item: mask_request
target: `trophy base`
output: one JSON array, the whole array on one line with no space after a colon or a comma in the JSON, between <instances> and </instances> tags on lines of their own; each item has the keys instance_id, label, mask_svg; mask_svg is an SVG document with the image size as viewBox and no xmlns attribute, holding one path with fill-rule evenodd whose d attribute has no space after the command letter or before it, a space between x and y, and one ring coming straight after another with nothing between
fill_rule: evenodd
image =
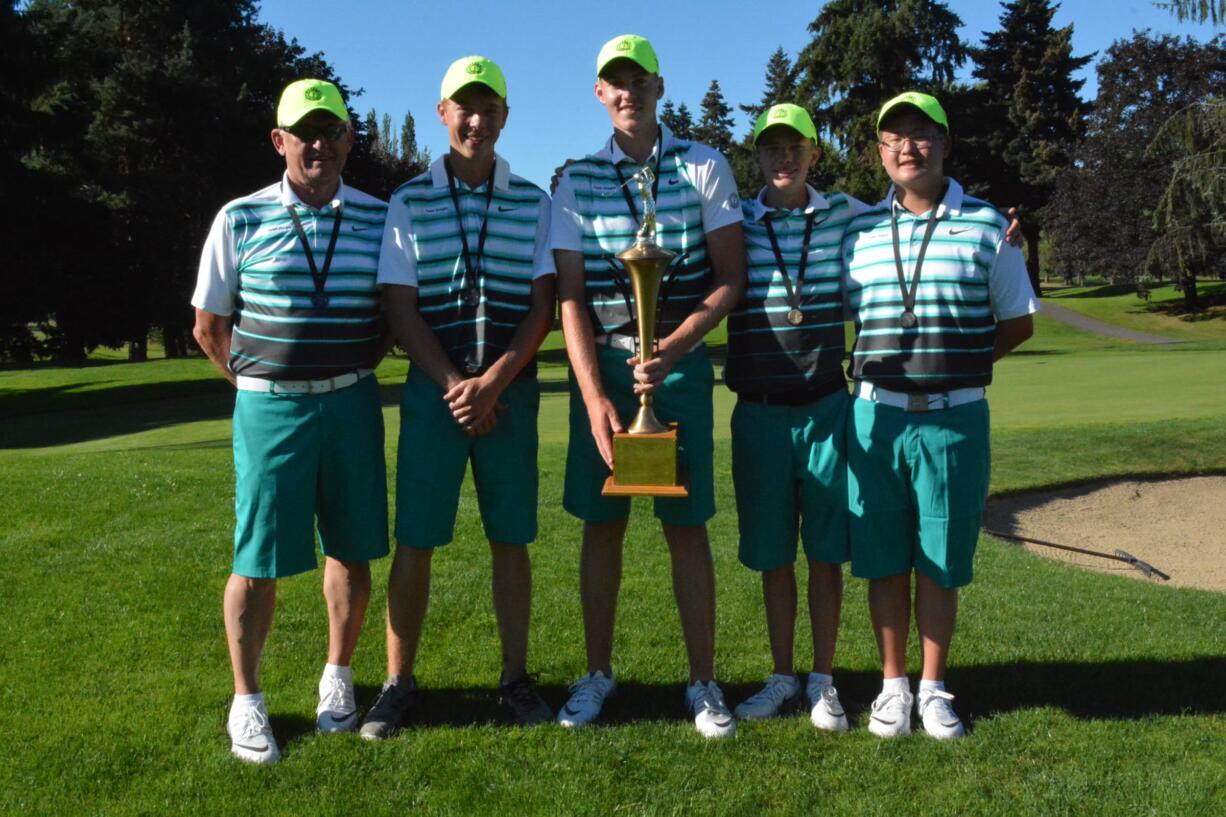
<instances>
[{"instance_id":1,"label":"trophy base","mask_svg":"<svg viewBox=\"0 0 1226 817\"><path fill-rule=\"evenodd\" d=\"M676 423L671 423L669 429L661 433L641 434L618 433L614 435L614 473L606 479L602 492L604 496L646 496L685 497L689 494L678 468Z\"/></svg>"}]
</instances>

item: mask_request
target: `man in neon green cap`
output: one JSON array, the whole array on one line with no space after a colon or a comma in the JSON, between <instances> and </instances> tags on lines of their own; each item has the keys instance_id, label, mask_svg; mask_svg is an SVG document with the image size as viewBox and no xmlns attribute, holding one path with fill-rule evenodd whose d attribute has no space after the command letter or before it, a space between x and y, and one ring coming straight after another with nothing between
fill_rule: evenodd
<instances>
[{"instance_id":1,"label":"man in neon green cap","mask_svg":"<svg viewBox=\"0 0 1226 817\"><path fill-rule=\"evenodd\" d=\"M805 705L816 728L844 732L849 726L831 677L842 597L842 563L848 560L846 497L845 424L850 399L843 370L844 345L841 241L849 221L868 207L845 193L819 193L805 182L820 155L816 128L805 109L785 102L766 109L754 124L753 139L764 186L756 198L742 202L749 278L745 297L728 319L728 352L725 381L738 397L732 418L732 466L738 512L740 561L760 573L774 670L761 690L735 708L738 718L762 719ZM794 637L797 597L794 565L798 535L808 561L808 598L814 654L812 669L803 687L794 671Z\"/></svg>"},{"instance_id":2,"label":"man in neon green cap","mask_svg":"<svg viewBox=\"0 0 1226 817\"><path fill-rule=\"evenodd\" d=\"M325 565L323 581L329 619L328 659L319 685L318 726L324 732L349 731L357 727L350 662L361 630L370 590L369 561L387 554L387 514L382 415L374 369L385 350L375 277L387 205L343 183L340 177L354 138L344 100L335 84L306 78L290 84L283 91L270 139L286 165L281 181L223 206L204 245L193 304L196 308L195 339L222 374L237 387L233 425L237 520L232 571L224 595L224 617L236 692L227 723L233 755L251 763L274 763L281 754L272 733L258 675L261 652L272 622L277 579L315 568L316 523Z\"/></svg>"},{"instance_id":3,"label":"man in neon green cap","mask_svg":"<svg viewBox=\"0 0 1226 817\"><path fill-rule=\"evenodd\" d=\"M944 162L951 149L948 118L937 98L910 91L885 102L878 117L879 155L892 184L885 200L850 223L843 244L846 296L858 332L851 363L855 386L848 432L848 470L852 573L869 581L869 605L883 665L884 687L872 706L869 731L885 738L909 733L913 701L927 734L940 739L960 737L965 731L943 682L956 618L958 588L969 583L989 476L989 426L985 387L991 382L993 363L1031 336L1037 304L1020 251L1006 242L1007 219L988 203L967 195L957 181L945 175ZM915 615L922 648L922 674L917 696L912 695L905 672L913 572L915 576Z\"/></svg>"},{"instance_id":4,"label":"man in neon green cap","mask_svg":"<svg viewBox=\"0 0 1226 817\"><path fill-rule=\"evenodd\" d=\"M556 259L563 326L571 365L570 435L563 506L584 522L580 578L588 672L571 687L572 694L557 718L565 726L581 726L595 719L615 688L611 666L614 620L621 575L621 557L630 501L600 495L612 462L612 436L632 414L640 393L652 393L660 420L679 421L679 453L689 474L689 498L654 501L672 559L673 584L691 669L685 702L698 730L708 738L731 735L736 725L714 680L714 573L705 523L714 513L712 419L713 370L702 339L734 306L744 288L744 251L740 204L727 160L711 147L678 139L658 122L656 108L665 88L652 44L638 35L622 35L607 41L597 57L595 94L609 115L614 133L600 150L565 169L554 199L550 241ZM678 263L660 301L657 356L645 362L635 357L631 311L610 268L610 258L631 245L644 209L636 185L626 183L645 164L655 173L658 243L678 254Z\"/></svg>"},{"instance_id":5,"label":"man in neon green cap","mask_svg":"<svg viewBox=\"0 0 1226 817\"><path fill-rule=\"evenodd\" d=\"M388 587L388 678L360 730L365 739L384 739L400 726L416 692L413 668L428 601L433 552L452 540L463 477L471 461L477 498L492 557L494 608L503 649L499 698L517 724L534 724L553 717L526 670L531 596L531 571L527 545L536 538L538 497L537 420L540 393L534 355L552 325L555 269L548 247L549 198L541 189L513 173L494 149L508 116L506 81L498 64L484 57L472 56L453 61L442 81L437 113L449 136L449 150L427 172L402 185L391 196L378 275L391 328L413 362L402 392L396 497L396 547Z\"/></svg>"}]
</instances>

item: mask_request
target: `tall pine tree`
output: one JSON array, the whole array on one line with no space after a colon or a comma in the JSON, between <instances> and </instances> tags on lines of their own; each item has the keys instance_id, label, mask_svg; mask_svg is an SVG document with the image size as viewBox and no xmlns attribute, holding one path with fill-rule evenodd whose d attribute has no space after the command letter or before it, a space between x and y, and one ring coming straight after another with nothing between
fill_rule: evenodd
<instances>
[{"instance_id":1,"label":"tall pine tree","mask_svg":"<svg viewBox=\"0 0 1226 817\"><path fill-rule=\"evenodd\" d=\"M951 111L953 130L966 145L959 163L967 168L971 191L1003 206L1020 205L1027 250L1027 264L1034 292L1039 293L1039 238L1046 221L1044 208L1053 193L1058 175L1071 165L1074 149L1084 134L1087 105L1078 96L1085 81L1073 78L1094 56L1072 56L1073 25L1057 28L1051 25L1057 7L1048 0L1014 0L1003 5L999 31L986 33L982 47L971 49L976 65L972 75L980 81L961 109Z\"/></svg>"},{"instance_id":2,"label":"tall pine tree","mask_svg":"<svg viewBox=\"0 0 1226 817\"><path fill-rule=\"evenodd\" d=\"M693 131L693 138L714 148L727 155L733 144L732 128L734 121L731 115L733 109L727 104L717 79L713 80L701 103L701 116L698 124Z\"/></svg>"}]
</instances>

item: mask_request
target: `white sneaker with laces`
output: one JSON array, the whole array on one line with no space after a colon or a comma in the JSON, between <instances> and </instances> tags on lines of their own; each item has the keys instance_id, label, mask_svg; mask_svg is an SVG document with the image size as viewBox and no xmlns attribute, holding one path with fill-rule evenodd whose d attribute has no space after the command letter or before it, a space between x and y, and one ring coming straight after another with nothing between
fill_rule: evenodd
<instances>
[{"instance_id":1,"label":"white sneaker with laces","mask_svg":"<svg viewBox=\"0 0 1226 817\"><path fill-rule=\"evenodd\" d=\"M231 739L231 753L236 757L246 762L258 764L270 764L280 760L280 750L271 729L265 705L262 700L248 704L233 704L228 717L227 731Z\"/></svg>"},{"instance_id":2,"label":"white sneaker with laces","mask_svg":"<svg viewBox=\"0 0 1226 817\"><path fill-rule=\"evenodd\" d=\"M918 697L918 712L925 732L936 739L953 739L962 737L965 733L964 726L952 707L953 695L943 690L921 690Z\"/></svg>"},{"instance_id":3,"label":"white sneaker with laces","mask_svg":"<svg viewBox=\"0 0 1226 817\"><path fill-rule=\"evenodd\" d=\"M357 711L352 684L335 675L324 675L320 680L318 689L320 699L316 712L317 728L323 733L336 733L353 731L358 725Z\"/></svg>"},{"instance_id":4,"label":"white sneaker with laces","mask_svg":"<svg viewBox=\"0 0 1226 817\"><path fill-rule=\"evenodd\" d=\"M883 691L871 705L871 714L868 731L880 737L896 737L910 734L910 713L914 698L909 691L888 692Z\"/></svg>"},{"instance_id":5,"label":"white sneaker with laces","mask_svg":"<svg viewBox=\"0 0 1226 817\"><path fill-rule=\"evenodd\" d=\"M606 699L615 694L616 686L614 679L606 676L600 671L596 671L582 677L569 686L569 690L571 694L565 705L559 711L556 719L559 724L566 727L580 727L588 724L598 717Z\"/></svg>"},{"instance_id":6,"label":"white sneaker with laces","mask_svg":"<svg viewBox=\"0 0 1226 817\"><path fill-rule=\"evenodd\" d=\"M730 736L735 732L736 722L725 703L722 692L714 680L704 682L696 681L686 689L686 708L693 715L696 729L706 738L722 738Z\"/></svg>"},{"instance_id":7,"label":"white sneaker with laces","mask_svg":"<svg viewBox=\"0 0 1226 817\"><path fill-rule=\"evenodd\" d=\"M839 699L837 691L832 684L824 683L824 679L817 678L815 674L811 673L808 680L806 691L807 700L810 707L810 720L815 727L826 731L845 732L849 729L847 717Z\"/></svg>"},{"instance_id":8,"label":"white sneaker with laces","mask_svg":"<svg viewBox=\"0 0 1226 817\"><path fill-rule=\"evenodd\" d=\"M736 707L735 714L738 719L763 719L773 717L799 704L801 689L798 679L794 676L775 673L768 677L763 688Z\"/></svg>"}]
</instances>

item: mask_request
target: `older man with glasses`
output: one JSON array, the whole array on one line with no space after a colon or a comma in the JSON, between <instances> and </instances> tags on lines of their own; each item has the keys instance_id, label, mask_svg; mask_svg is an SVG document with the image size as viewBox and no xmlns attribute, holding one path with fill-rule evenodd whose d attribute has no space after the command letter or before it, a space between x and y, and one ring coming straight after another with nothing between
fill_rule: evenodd
<instances>
[{"instance_id":1,"label":"older man with glasses","mask_svg":"<svg viewBox=\"0 0 1226 817\"><path fill-rule=\"evenodd\" d=\"M351 731L358 725L350 666L371 591L369 562L388 551L386 481L379 389L372 371L385 350L375 279L387 204L342 183L341 174L354 139L345 102L337 86L314 78L288 84L281 97L270 141L286 163L282 180L222 207L204 245L193 302L196 309L195 339L220 372L237 388L233 427L237 519L232 568L222 604L235 690L227 724L233 755L250 763L272 763L280 758L258 677L261 654L273 618L277 579L314 569L316 532L325 561L323 583L329 621L328 658L319 684L318 727L323 732Z\"/></svg>"}]
</instances>

